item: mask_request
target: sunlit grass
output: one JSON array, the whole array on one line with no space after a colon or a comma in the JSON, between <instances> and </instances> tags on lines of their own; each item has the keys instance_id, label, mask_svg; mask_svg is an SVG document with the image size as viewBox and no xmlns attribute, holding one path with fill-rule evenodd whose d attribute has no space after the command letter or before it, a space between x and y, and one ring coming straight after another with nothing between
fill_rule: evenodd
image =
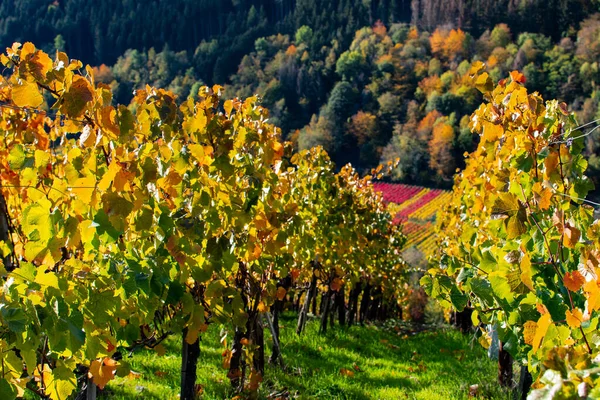
<instances>
[{"instance_id":1,"label":"sunlit grass","mask_svg":"<svg viewBox=\"0 0 600 400\"><path fill-rule=\"evenodd\" d=\"M480 396L484 398L500 399L509 398L496 384L497 364L487 358L483 349L476 344L471 347L469 338L450 328L410 335L372 326L343 328L337 326L324 336L318 334L318 321L310 321L305 332L300 338L294 332L294 315L282 318L281 342L284 358L287 368L285 372L275 366L268 365L259 398L266 398L273 393L289 393L291 398L312 399L467 399L470 385L478 384ZM166 341L167 354L161 358L153 351L139 352L129 359L132 369L141 375L137 378L118 378L111 382L100 397L110 399L178 399L180 367L180 338L174 337ZM212 325L201 341L201 354L198 367L198 381L203 387L204 399L223 399L235 396L226 377L226 371L222 369L221 347L218 338L220 327ZM339 372L343 368L354 372L354 376L345 376ZM267 330L266 344L270 347L270 337Z\"/></svg>"}]
</instances>

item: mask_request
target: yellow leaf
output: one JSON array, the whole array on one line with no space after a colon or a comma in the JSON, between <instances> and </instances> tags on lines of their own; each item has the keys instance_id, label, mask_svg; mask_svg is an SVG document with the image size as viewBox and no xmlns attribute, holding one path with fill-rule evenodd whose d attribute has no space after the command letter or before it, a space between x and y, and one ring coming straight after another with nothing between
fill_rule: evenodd
<instances>
[{"instance_id":1,"label":"yellow leaf","mask_svg":"<svg viewBox=\"0 0 600 400\"><path fill-rule=\"evenodd\" d=\"M44 287L52 287L59 290L57 275L52 271L46 272L46 266L41 266L37 268L37 273L34 281Z\"/></svg>"},{"instance_id":2,"label":"yellow leaf","mask_svg":"<svg viewBox=\"0 0 600 400\"><path fill-rule=\"evenodd\" d=\"M21 83L13 86L12 91L12 99L15 105L19 107L39 107L43 102L43 98L38 88L36 83L26 81L22 81Z\"/></svg>"},{"instance_id":3,"label":"yellow leaf","mask_svg":"<svg viewBox=\"0 0 600 400\"><path fill-rule=\"evenodd\" d=\"M184 127L188 128L192 132L196 132L203 131L206 126L207 122L207 118L203 110L199 110L195 116L190 120L189 120L187 124L184 124Z\"/></svg>"},{"instance_id":4,"label":"yellow leaf","mask_svg":"<svg viewBox=\"0 0 600 400\"><path fill-rule=\"evenodd\" d=\"M552 192L550 188L543 188L540 182L536 182L533 187L534 198L542 210L545 210L549 208L551 204Z\"/></svg>"},{"instance_id":5,"label":"yellow leaf","mask_svg":"<svg viewBox=\"0 0 600 400\"><path fill-rule=\"evenodd\" d=\"M112 160L111 165L110 163L108 170L103 174L102 178L98 184L98 189L102 191L106 191L108 189L115 178L116 174L121 170L121 167L116 160Z\"/></svg>"},{"instance_id":6,"label":"yellow leaf","mask_svg":"<svg viewBox=\"0 0 600 400\"><path fill-rule=\"evenodd\" d=\"M576 328L580 327L583 320L583 315L582 311L577 308L574 308L572 312L569 310L566 311L566 320L568 325L572 328Z\"/></svg>"},{"instance_id":7,"label":"yellow leaf","mask_svg":"<svg viewBox=\"0 0 600 400\"><path fill-rule=\"evenodd\" d=\"M53 62L47 54L41 51L36 51L35 53L27 63L29 70L36 79L44 81L48 72L52 70L53 66Z\"/></svg>"},{"instance_id":8,"label":"yellow leaf","mask_svg":"<svg viewBox=\"0 0 600 400\"><path fill-rule=\"evenodd\" d=\"M525 254L522 258L520 263L521 275L520 274L521 280L530 290L534 290L532 279L531 262L529 255Z\"/></svg>"},{"instance_id":9,"label":"yellow leaf","mask_svg":"<svg viewBox=\"0 0 600 400\"><path fill-rule=\"evenodd\" d=\"M491 142L495 141L504 134L504 130L502 126L503 125L497 125L492 123L486 122L484 123L483 124L483 137L486 141Z\"/></svg>"},{"instance_id":10,"label":"yellow leaf","mask_svg":"<svg viewBox=\"0 0 600 400\"><path fill-rule=\"evenodd\" d=\"M276 155L280 158L283 156L284 150L283 145L278 141L274 141L272 145L272 147Z\"/></svg>"},{"instance_id":11,"label":"yellow leaf","mask_svg":"<svg viewBox=\"0 0 600 400\"><path fill-rule=\"evenodd\" d=\"M260 301L257 307L257 310L261 313L263 313L267 311L267 308L264 302Z\"/></svg>"},{"instance_id":12,"label":"yellow leaf","mask_svg":"<svg viewBox=\"0 0 600 400\"><path fill-rule=\"evenodd\" d=\"M127 379L139 379L142 373L136 372L132 370L132 372L131 370L127 376Z\"/></svg>"},{"instance_id":13,"label":"yellow leaf","mask_svg":"<svg viewBox=\"0 0 600 400\"><path fill-rule=\"evenodd\" d=\"M194 329L188 329L185 339L186 342L191 345L192 344L193 344L197 341L199 336L198 335L199 331Z\"/></svg>"},{"instance_id":14,"label":"yellow leaf","mask_svg":"<svg viewBox=\"0 0 600 400\"><path fill-rule=\"evenodd\" d=\"M538 321L536 330L535 335L532 342L533 352L537 351L548 329L552 322L551 318L550 313L545 313L547 314L542 315Z\"/></svg>"},{"instance_id":15,"label":"yellow leaf","mask_svg":"<svg viewBox=\"0 0 600 400\"><path fill-rule=\"evenodd\" d=\"M523 328L524 328L523 332L525 343L531 345L533 344L535 335L537 328L537 323L534 321L528 321L524 323Z\"/></svg>"},{"instance_id":16,"label":"yellow leaf","mask_svg":"<svg viewBox=\"0 0 600 400\"><path fill-rule=\"evenodd\" d=\"M27 42L23 44L20 55L21 59L25 59L30 55L35 53L36 49L34 44L30 42Z\"/></svg>"},{"instance_id":17,"label":"yellow leaf","mask_svg":"<svg viewBox=\"0 0 600 400\"><path fill-rule=\"evenodd\" d=\"M559 160L558 153L554 152L551 152L546 158L544 161L544 175L546 179L550 178L552 174L556 172L559 162Z\"/></svg>"},{"instance_id":18,"label":"yellow leaf","mask_svg":"<svg viewBox=\"0 0 600 400\"><path fill-rule=\"evenodd\" d=\"M226 116L229 117L233 108L233 104L231 100L226 100L224 103L223 107L226 113Z\"/></svg>"},{"instance_id":19,"label":"yellow leaf","mask_svg":"<svg viewBox=\"0 0 600 400\"><path fill-rule=\"evenodd\" d=\"M574 292L579 290L585 283L585 279L578 270L572 272L568 272L564 275L563 282L565 286L570 290Z\"/></svg>"},{"instance_id":20,"label":"yellow leaf","mask_svg":"<svg viewBox=\"0 0 600 400\"><path fill-rule=\"evenodd\" d=\"M206 156L207 150L208 149L204 146L196 144L192 144L188 146L188 147L191 154L199 163L201 165L210 165L212 160L211 160L210 156ZM208 150L212 150L210 147Z\"/></svg>"},{"instance_id":21,"label":"yellow leaf","mask_svg":"<svg viewBox=\"0 0 600 400\"><path fill-rule=\"evenodd\" d=\"M587 308L590 313L593 311L600 309L600 286L598 280L592 280L584 283L584 291L586 295L587 299Z\"/></svg>"},{"instance_id":22,"label":"yellow leaf","mask_svg":"<svg viewBox=\"0 0 600 400\"><path fill-rule=\"evenodd\" d=\"M92 202L92 198L95 190L96 180L93 176L89 176L85 177L76 179L71 189L73 193L75 193L82 202L89 204Z\"/></svg>"}]
</instances>

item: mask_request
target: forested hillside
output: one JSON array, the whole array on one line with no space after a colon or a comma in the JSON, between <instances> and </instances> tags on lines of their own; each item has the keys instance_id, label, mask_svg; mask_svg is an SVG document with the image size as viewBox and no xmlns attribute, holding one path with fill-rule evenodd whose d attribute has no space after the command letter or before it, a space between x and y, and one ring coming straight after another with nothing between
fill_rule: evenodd
<instances>
[{"instance_id":1,"label":"forested hillside","mask_svg":"<svg viewBox=\"0 0 600 400\"><path fill-rule=\"evenodd\" d=\"M599 2L594 0L538 1L391 0L349 1L302 0L200 1L179 0L144 3L129 1L106 1L89 8L82 0L56 1L8 1L0 4L0 42L9 46L13 41L33 40L49 51L63 50L94 65L95 79L111 86L117 103L129 104L135 90L148 84L167 88L182 98L196 94L202 84L225 83L228 95L246 97L259 93L270 112L271 121L281 127L284 137L292 140L299 150L323 144L339 167L349 161L361 172L399 156L401 161L392 178L401 182L450 188L455 170L464 166L463 153L475 149L474 137L468 128L468 117L482 99L467 75L473 61L484 61L496 82L512 70L524 71L527 89L567 102L584 124L598 117L600 34ZM590 174L596 182L600 171L594 136L590 136L585 153L590 157Z\"/></svg>"}]
</instances>

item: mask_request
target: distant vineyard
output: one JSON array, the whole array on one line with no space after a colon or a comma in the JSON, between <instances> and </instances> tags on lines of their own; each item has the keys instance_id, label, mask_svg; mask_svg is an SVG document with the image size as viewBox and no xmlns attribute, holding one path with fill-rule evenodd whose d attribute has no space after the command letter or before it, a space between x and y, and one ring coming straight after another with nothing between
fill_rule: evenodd
<instances>
[{"instance_id":1,"label":"distant vineyard","mask_svg":"<svg viewBox=\"0 0 600 400\"><path fill-rule=\"evenodd\" d=\"M435 242L434 230L436 213L442 206L450 201L451 193L447 191L403 184L381 183L375 183L374 186L376 191L382 192L385 202L389 204L389 211L395 216L394 223L403 225L403 233L408 237L404 248L415 247L428 256L434 250Z\"/></svg>"}]
</instances>

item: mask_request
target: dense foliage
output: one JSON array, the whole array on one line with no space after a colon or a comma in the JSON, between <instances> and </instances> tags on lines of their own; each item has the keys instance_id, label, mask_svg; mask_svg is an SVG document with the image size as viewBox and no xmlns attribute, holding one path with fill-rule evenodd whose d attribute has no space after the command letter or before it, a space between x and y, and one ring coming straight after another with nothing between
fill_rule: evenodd
<instances>
[{"instance_id":1,"label":"dense foliage","mask_svg":"<svg viewBox=\"0 0 600 400\"><path fill-rule=\"evenodd\" d=\"M524 72L527 88L566 102L577 112L580 123L589 122L598 116L599 96L597 91L600 19L592 15L558 42L539 33L514 33L507 24L500 24L476 38L466 31L444 27L435 28L431 33L401 24L385 25L379 22L356 31L353 40L346 45L342 36L324 44L317 30L303 25L292 35L279 34L256 39L251 52L244 56L226 91L230 94L245 97L260 93L264 105L271 110L271 121L281 127L284 137L290 138L299 150L318 145L324 146L338 165L351 161L359 171L366 171L381 162L400 158L401 162L394 172L393 179L409 183L449 188L455 169L464 167L463 153L474 150L476 143L468 127L468 116L482 99L467 75L470 67L475 61L485 61L493 78L497 80L515 68ZM147 51L129 50L111 67L102 65L93 69L96 79L111 85L119 102L128 102L133 90L147 83L167 87L180 96L195 94L200 85L195 68L205 55L192 59L185 53L165 49L159 53L151 49ZM595 135L586 140L585 154L590 157L590 176L595 182L600 172L600 162L596 154Z\"/></svg>"},{"instance_id":2,"label":"dense foliage","mask_svg":"<svg viewBox=\"0 0 600 400\"><path fill-rule=\"evenodd\" d=\"M489 345L490 338L483 326L490 324L496 327L503 349L528 368L535 380L530 398L597 398L600 391L598 322L600 318L599 242L598 228L600 221L594 217L594 209L584 201L593 185L585 175L588 163L582 153L588 130L580 130L573 114L568 112L565 104L554 100L545 102L538 93L530 94L523 85L525 77L517 71L511 72L510 79L501 80L495 88L482 63L476 63L469 73L486 100L470 118L470 127L481 138L477 149L467 157L466 168L456 176L452 200L439 221L441 250L438 260L421 281L431 296L438 298L460 310L466 307L473 309L472 322L481 327L483 345Z\"/></svg>"},{"instance_id":3,"label":"dense foliage","mask_svg":"<svg viewBox=\"0 0 600 400\"><path fill-rule=\"evenodd\" d=\"M40 1L8 2L0 5L0 42L10 45L14 40L43 42L45 50L65 50L98 66L95 71L98 80L112 85L117 103L129 103L133 90L149 85L168 88L181 97L195 95L202 83L232 83L227 92L244 98L260 93L273 121L281 127L285 138L291 137L299 148L308 148L317 143L325 146L339 166L351 160L360 172L378 165L379 161L400 157L402 162L393 177L404 182L449 187L454 169L463 166L462 153L475 149L465 118L482 99L464 77L472 61L485 61L496 80L514 68L525 72L527 88L566 102L579 113L581 123L589 121L598 113L598 18L591 15L598 10L598 3L590 0L548 1L521 1L373 0L364 2L308 0L205 1L153 2L142 7L134 2L106 2L91 8L76 0L50 3ZM600 160L592 158L590 172L594 181L600 170ZM164 21L150 35L145 21ZM588 141L587 156L595 153L594 141ZM417 31L401 24L411 22Z\"/></svg>"},{"instance_id":4,"label":"dense foliage","mask_svg":"<svg viewBox=\"0 0 600 400\"><path fill-rule=\"evenodd\" d=\"M63 399L82 386L76 379L87 375L100 389L117 374L129 373L121 354L146 347L164 355L161 341L171 334L181 334L184 357L181 398L193 398L200 337L210 323L222 323L223 363L236 390L256 392L264 371L264 343L261 318L273 304L283 299L291 285L280 285L282 279L301 287L304 282L324 286L326 303L361 284L376 287L381 305L393 307L402 294L405 269L398 250L404 239L372 185L370 176L361 177L348 165L337 172L324 149L318 147L292 156L290 143L281 143L279 129L266 122L268 111L256 104L256 98L223 100L221 86L199 88L198 96L177 104L174 94L151 86L137 91L130 106L113 106L110 86L95 82L92 69L58 51L54 60L30 43L14 44L0 59L9 74L0 81L2 137L0 148L0 280L0 359L1 363L0 398L21 396L26 388L53 399ZM48 99L52 111L40 110Z\"/></svg>"}]
</instances>

